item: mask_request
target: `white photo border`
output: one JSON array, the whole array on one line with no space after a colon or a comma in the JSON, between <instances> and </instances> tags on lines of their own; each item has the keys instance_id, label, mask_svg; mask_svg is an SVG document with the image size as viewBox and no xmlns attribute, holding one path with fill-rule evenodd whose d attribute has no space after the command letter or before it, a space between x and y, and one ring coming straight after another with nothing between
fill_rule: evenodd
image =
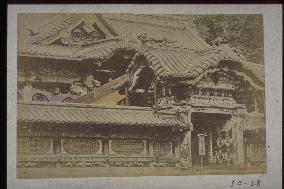
<instances>
[{"instance_id":1,"label":"white photo border","mask_svg":"<svg viewBox=\"0 0 284 189\"><path fill-rule=\"evenodd\" d=\"M175 189L188 188L208 188L212 189L229 188L233 180L240 180L248 182L259 179L261 180L261 186L256 188L282 188L282 101L282 9L281 5L197 5L190 4L170 5L142 5L128 4L72 5L45 5L9 5L7 21L8 25L7 32L8 36L7 45L7 116L7 187L10 189L27 189L38 188L45 189L62 188L67 189L88 188L92 189L97 188L121 188L125 189L130 188L171 188ZM264 40L265 46L264 55L265 59L266 105L266 124L267 154L267 174L251 175L212 175L190 176L132 177L106 177L84 178L67 178L45 179L16 179L16 149L17 99L16 92L17 80L16 76L17 56L17 13L44 13L63 13L67 12L88 13L129 13L152 14L262 14L264 19ZM238 188L254 188L249 186L242 186Z\"/></svg>"}]
</instances>

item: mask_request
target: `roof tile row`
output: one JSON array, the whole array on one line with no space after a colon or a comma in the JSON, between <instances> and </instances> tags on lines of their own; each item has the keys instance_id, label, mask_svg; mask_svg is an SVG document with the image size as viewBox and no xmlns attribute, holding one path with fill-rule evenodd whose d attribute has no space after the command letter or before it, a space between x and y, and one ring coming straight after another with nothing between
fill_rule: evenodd
<instances>
[{"instance_id":1,"label":"roof tile row","mask_svg":"<svg viewBox=\"0 0 284 189\"><path fill-rule=\"evenodd\" d=\"M60 104L26 103L27 104L21 103L17 105L18 122L56 123L60 123L87 124L97 125L132 126L146 126L169 127L177 127L186 128L187 126L183 123L176 119L168 119L162 118L157 115L153 113L151 109L146 109L129 107L125 107L115 106L117 107L103 106L105 107L98 106L66 104Z\"/></svg>"}]
</instances>

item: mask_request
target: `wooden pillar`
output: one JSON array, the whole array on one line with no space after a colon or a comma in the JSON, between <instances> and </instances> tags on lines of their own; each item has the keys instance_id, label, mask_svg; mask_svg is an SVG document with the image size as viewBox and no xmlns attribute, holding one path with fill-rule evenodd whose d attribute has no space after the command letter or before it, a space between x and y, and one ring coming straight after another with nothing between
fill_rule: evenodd
<instances>
[{"instance_id":1,"label":"wooden pillar","mask_svg":"<svg viewBox=\"0 0 284 189\"><path fill-rule=\"evenodd\" d=\"M153 149L153 142L151 141L149 141L149 156L154 156Z\"/></svg>"},{"instance_id":2,"label":"wooden pillar","mask_svg":"<svg viewBox=\"0 0 284 189\"><path fill-rule=\"evenodd\" d=\"M154 153L153 148L153 141L149 141L149 155L150 157L154 157ZM155 162L155 158L152 160L154 161L151 161L149 165L150 167L154 167Z\"/></svg>"},{"instance_id":3,"label":"wooden pillar","mask_svg":"<svg viewBox=\"0 0 284 189\"><path fill-rule=\"evenodd\" d=\"M61 153L61 141L59 137L55 137L57 138L54 138L53 142L53 146L54 154L56 155L60 155ZM56 167L61 167L61 165L59 161L56 161Z\"/></svg>"},{"instance_id":4,"label":"wooden pillar","mask_svg":"<svg viewBox=\"0 0 284 189\"><path fill-rule=\"evenodd\" d=\"M180 158L180 152L181 140L179 136L178 139L178 140L175 147L175 156L178 158Z\"/></svg>"},{"instance_id":5,"label":"wooden pillar","mask_svg":"<svg viewBox=\"0 0 284 189\"><path fill-rule=\"evenodd\" d=\"M51 138L45 140L49 140L49 145L50 143L49 149L47 153L47 154L52 155L54 154L53 144L54 146L53 141L53 139Z\"/></svg>"},{"instance_id":6,"label":"wooden pillar","mask_svg":"<svg viewBox=\"0 0 284 189\"><path fill-rule=\"evenodd\" d=\"M24 98L21 100L26 101L32 101L32 87L30 82L28 78L29 76L29 68L27 64L25 66L25 82L23 90L22 98Z\"/></svg>"},{"instance_id":7,"label":"wooden pillar","mask_svg":"<svg viewBox=\"0 0 284 189\"><path fill-rule=\"evenodd\" d=\"M103 154L104 156L108 156L109 154L109 140L103 140L102 142Z\"/></svg>"},{"instance_id":8,"label":"wooden pillar","mask_svg":"<svg viewBox=\"0 0 284 189\"><path fill-rule=\"evenodd\" d=\"M61 138L60 143L61 141L61 148L60 153L63 154L68 154L64 149L64 140L66 139Z\"/></svg>"},{"instance_id":9,"label":"wooden pillar","mask_svg":"<svg viewBox=\"0 0 284 189\"><path fill-rule=\"evenodd\" d=\"M233 154L233 158L234 164L243 167L244 165L244 145L243 130L245 118L245 114L244 114L243 110L239 109L232 115L231 122L232 120L232 136Z\"/></svg>"},{"instance_id":10,"label":"wooden pillar","mask_svg":"<svg viewBox=\"0 0 284 189\"><path fill-rule=\"evenodd\" d=\"M53 142L53 146L54 154L59 155L57 154L61 154L61 142L60 138L56 137L57 138L54 138Z\"/></svg>"},{"instance_id":11,"label":"wooden pillar","mask_svg":"<svg viewBox=\"0 0 284 189\"><path fill-rule=\"evenodd\" d=\"M209 148L208 157L209 163L213 163L213 141L212 132L212 128L209 128Z\"/></svg>"},{"instance_id":12,"label":"wooden pillar","mask_svg":"<svg viewBox=\"0 0 284 189\"><path fill-rule=\"evenodd\" d=\"M106 139L107 140L102 140L103 155L106 157L110 156L109 155L110 141ZM109 167L110 166L109 162L105 162L104 165L105 167Z\"/></svg>"},{"instance_id":13,"label":"wooden pillar","mask_svg":"<svg viewBox=\"0 0 284 189\"><path fill-rule=\"evenodd\" d=\"M190 130L186 132L183 140L181 144L181 163L183 167L190 167L192 165L191 150L191 130Z\"/></svg>"},{"instance_id":14,"label":"wooden pillar","mask_svg":"<svg viewBox=\"0 0 284 189\"><path fill-rule=\"evenodd\" d=\"M181 117L182 121L188 125L188 129L184 134L184 136L181 143L181 149L180 153L181 157L181 166L186 167L191 167L192 165L191 145L191 135L193 124L192 126L191 119L191 109L189 106L185 112L181 112Z\"/></svg>"},{"instance_id":15,"label":"wooden pillar","mask_svg":"<svg viewBox=\"0 0 284 189\"><path fill-rule=\"evenodd\" d=\"M23 101L28 102L32 101L32 87L30 82L26 82L25 86L24 84L23 94L22 99L23 97Z\"/></svg>"}]
</instances>

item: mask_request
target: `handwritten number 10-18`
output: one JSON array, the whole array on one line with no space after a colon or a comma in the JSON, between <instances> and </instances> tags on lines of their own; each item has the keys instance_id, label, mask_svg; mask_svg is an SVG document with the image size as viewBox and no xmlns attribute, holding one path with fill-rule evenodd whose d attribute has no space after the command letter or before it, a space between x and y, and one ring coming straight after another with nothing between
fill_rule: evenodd
<instances>
[{"instance_id":1,"label":"handwritten number 10-18","mask_svg":"<svg viewBox=\"0 0 284 189\"><path fill-rule=\"evenodd\" d=\"M244 185L248 185L248 183L246 182L242 182L244 181L238 180L235 184L235 179L234 181L233 179L232 184L230 187L234 187L235 185L240 186ZM256 186L256 187L260 187L261 183L261 180L259 179L257 179L256 183L252 180L250 184L251 187Z\"/></svg>"}]
</instances>

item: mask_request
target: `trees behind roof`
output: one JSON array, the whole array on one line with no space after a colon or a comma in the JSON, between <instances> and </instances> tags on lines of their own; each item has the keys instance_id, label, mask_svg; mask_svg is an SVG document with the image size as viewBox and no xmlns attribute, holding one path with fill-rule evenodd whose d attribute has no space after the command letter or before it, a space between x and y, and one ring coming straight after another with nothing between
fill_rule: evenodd
<instances>
[{"instance_id":1,"label":"trees behind roof","mask_svg":"<svg viewBox=\"0 0 284 189\"><path fill-rule=\"evenodd\" d=\"M263 20L261 15L226 15L202 15L196 16L195 22L197 30L200 35L204 40L211 45L216 45L224 43L228 44L246 57L248 61L260 64L264 64L264 55L263 24Z\"/></svg>"}]
</instances>

